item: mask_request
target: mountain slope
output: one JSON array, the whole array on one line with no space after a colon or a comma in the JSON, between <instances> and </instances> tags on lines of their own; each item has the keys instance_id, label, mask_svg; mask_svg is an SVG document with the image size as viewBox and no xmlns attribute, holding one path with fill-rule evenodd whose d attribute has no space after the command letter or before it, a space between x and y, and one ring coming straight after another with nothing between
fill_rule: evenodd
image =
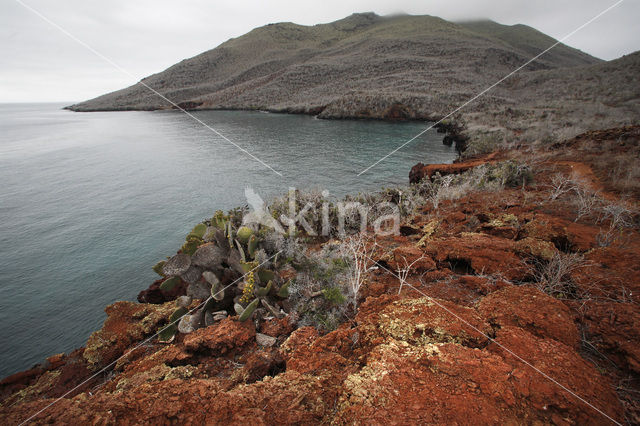
<instances>
[{"instance_id":1,"label":"mountain slope","mask_svg":"<svg viewBox=\"0 0 640 426\"><path fill-rule=\"evenodd\" d=\"M530 56L534 57L543 51L555 44L557 40L535 29L525 25L519 24L510 26L501 24L488 20L459 23L460 25L478 34L502 41L513 48ZM594 64L594 57L563 44L559 44L542 56L541 59L561 67L569 67Z\"/></svg>"},{"instance_id":2,"label":"mountain slope","mask_svg":"<svg viewBox=\"0 0 640 426\"><path fill-rule=\"evenodd\" d=\"M321 118L363 118L440 120L446 116L473 148L470 153L485 151L514 137L527 141L571 137L585 131L639 123L640 109L639 58L633 54L615 61L605 62L563 44L558 45L499 84L495 84L557 41L525 25L506 26L490 21L454 23L432 16L403 16L385 17L366 13L352 15L336 22L311 26L282 23L263 26L142 80L147 85L182 107L190 109L257 109L278 112L317 114ZM171 109L172 105L139 84L67 108L75 111ZM470 98L474 100L457 112Z\"/></svg>"},{"instance_id":3,"label":"mountain slope","mask_svg":"<svg viewBox=\"0 0 640 426\"><path fill-rule=\"evenodd\" d=\"M555 41L530 28L522 26L515 29L490 22L454 24L432 16L408 16L382 17L368 13L356 14L336 22L307 27L290 23L273 24L258 28L241 37L227 41L216 48L181 62L162 72L143 79L145 83L177 103L191 102L205 108L247 108L308 110L323 106L353 91L383 91L399 94L421 92L428 94L438 90L444 84L448 90L461 86L485 84L526 61L532 54L548 47ZM73 106L73 110L157 109L171 106L142 86L137 85ZM561 44L555 56L545 56L531 65L529 69L547 69L597 63L597 59Z\"/></svg>"}]
</instances>

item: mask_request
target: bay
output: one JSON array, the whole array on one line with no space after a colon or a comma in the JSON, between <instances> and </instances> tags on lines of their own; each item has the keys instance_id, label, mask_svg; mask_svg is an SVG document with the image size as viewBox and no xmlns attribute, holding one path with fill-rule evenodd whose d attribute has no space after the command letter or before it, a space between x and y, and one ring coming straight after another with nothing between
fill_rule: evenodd
<instances>
[{"instance_id":1,"label":"bay","mask_svg":"<svg viewBox=\"0 0 640 426\"><path fill-rule=\"evenodd\" d=\"M0 377L28 368L51 355L83 346L91 332L99 329L105 318L104 307L118 300L132 300L156 278L150 267L165 256L173 254L195 223L211 216L216 209L226 210L246 203L243 189L250 187L264 198L284 194L290 187L327 189L335 197L407 182L409 169L417 162L430 163L451 162L455 157L455 149L442 145L442 137L432 129L359 177L358 173L428 127L428 123L390 123L373 121L321 120L308 116L236 111L199 111L192 114L234 142L230 143L180 111L75 113L60 109L64 104L0 104L0 275L2 283L0 302ZM253 158L251 154L283 175L280 176Z\"/></svg>"}]
</instances>

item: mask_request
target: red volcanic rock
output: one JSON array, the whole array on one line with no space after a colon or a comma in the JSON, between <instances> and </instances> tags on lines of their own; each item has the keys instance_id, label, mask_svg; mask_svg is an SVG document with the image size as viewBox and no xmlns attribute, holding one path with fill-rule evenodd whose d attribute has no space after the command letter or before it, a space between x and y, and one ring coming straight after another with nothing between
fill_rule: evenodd
<instances>
[{"instance_id":1,"label":"red volcanic rock","mask_svg":"<svg viewBox=\"0 0 640 426\"><path fill-rule=\"evenodd\" d=\"M634 303L599 302L591 300L586 302L581 308L584 315L581 319L584 325L588 340L594 343L602 353L606 353L608 358L615 360L618 365L640 374L640 348L638 344L640 340L640 307Z\"/></svg>"},{"instance_id":2,"label":"red volcanic rock","mask_svg":"<svg viewBox=\"0 0 640 426\"><path fill-rule=\"evenodd\" d=\"M181 424L218 424L227 423L236 424L250 420L263 424L312 424L319 423L330 416L337 397L335 383L330 381L330 377L315 377L294 372L288 372L273 378L267 377L263 380L249 385L238 386L228 391L221 381L215 379L187 379L177 378L141 383L135 388L122 392L109 393L99 392L92 396L74 400L63 399L35 418L38 423L87 424L122 423L127 424L161 424L169 421ZM15 409L2 418L6 424L14 424L43 408L45 403L29 403Z\"/></svg>"},{"instance_id":3,"label":"red volcanic rock","mask_svg":"<svg viewBox=\"0 0 640 426\"><path fill-rule=\"evenodd\" d=\"M454 344L432 344L415 346L393 341L375 347L368 355L365 366L357 373L349 375L344 382L334 421L338 424L469 424L488 424L517 423L519 418L515 400L508 385L508 378L511 367L496 355Z\"/></svg>"},{"instance_id":4,"label":"red volcanic rock","mask_svg":"<svg viewBox=\"0 0 640 426\"><path fill-rule=\"evenodd\" d=\"M554 340L537 338L521 328L507 326L497 332L496 342L500 344L492 343L487 349L491 352L499 354L512 366L510 382L517 401L526 402L529 410L536 410L538 414L547 413L549 419L555 423L564 422L568 419L575 424L612 424L609 419L592 408L587 403L594 406L616 421L621 422L622 407L610 382L597 371L594 366L582 358L571 348ZM507 348L519 357L527 361L528 365L503 348ZM552 378L554 382L543 376L541 372Z\"/></svg>"},{"instance_id":5,"label":"red volcanic rock","mask_svg":"<svg viewBox=\"0 0 640 426\"><path fill-rule=\"evenodd\" d=\"M426 165L422 163L419 163L413 166L409 174L409 182L412 184L417 183L425 178L430 179L438 172L441 176L452 174L460 174L480 164L470 163L446 164L432 164Z\"/></svg>"},{"instance_id":6,"label":"red volcanic rock","mask_svg":"<svg viewBox=\"0 0 640 426\"><path fill-rule=\"evenodd\" d=\"M280 319L274 318L267 320L261 325L261 331L262 333L276 338L285 335L289 335L295 329L295 325L292 322L290 316L285 317Z\"/></svg>"},{"instance_id":7,"label":"red volcanic rock","mask_svg":"<svg viewBox=\"0 0 640 426\"><path fill-rule=\"evenodd\" d=\"M494 279L489 277L468 275L460 275L458 276L450 276L445 279L440 279L429 282L421 286L421 290L427 295L434 298L447 300L462 306L473 307L478 300L484 296L512 284L500 279Z\"/></svg>"},{"instance_id":8,"label":"red volcanic rock","mask_svg":"<svg viewBox=\"0 0 640 426\"><path fill-rule=\"evenodd\" d=\"M255 342L255 326L252 321L248 321L240 322L230 317L228 317L223 320L209 327L199 329L192 333L188 334L184 337L183 343L186 350L192 352L213 351L216 355L225 354L236 351L248 344Z\"/></svg>"},{"instance_id":9,"label":"red volcanic rock","mask_svg":"<svg viewBox=\"0 0 640 426\"><path fill-rule=\"evenodd\" d=\"M471 417L476 424L492 424L517 423L526 418L533 423L542 422L564 423L565 419L576 423L607 424L608 420L538 373L508 357L502 358L501 354L475 350L454 344L447 344L412 347L393 342L376 347L370 355L365 366L359 373L349 376L344 384L344 390L339 401L338 423L359 423L364 420L377 423L389 422L403 424L430 423L467 423ZM620 421L619 404L613 392L601 378L595 388L589 385L597 371L574 353L567 351L556 343L546 344L534 338L517 334L509 336L513 346L523 349L532 349L528 356L539 369L548 357L559 362L551 368L553 377L559 377L573 389L580 392L588 402L604 408L606 414ZM524 406L521 401L532 401ZM393 391L402 388L402 393ZM542 343L543 348L534 345Z\"/></svg>"},{"instance_id":10,"label":"red volcanic rock","mask_svg":"<svg viewBox=\"0 0 640 426\"><path fill-rule=\"evenodd\" d=\"M243 383L253 383L267 376L274 376L285 370L285 362L280 352L274 348L269 348L258 351L251 352L244 358L240 360L246 364L234 373L236 380Z\"/></svg>"},{"instance_id":11,"label":"red volcanic rock","mask_svg":"<svg viewBox=\"0 0 640 426\"><path fill-rule=\"evenodd\" d=\"M562 218L540 213L535 215L534 219L523 226L518 238L530 237L545 241L551 242L559 249L565 251L576 251L585 252L596 247L596 237L599 231L598 227L578 223Z\"/></svg>"},{"instance_id":12,"label":"red volcanic rock","mask_svg":"<svg viewBox=\"0 0 640 426\"><path fill-rule=\"evenodd\" d=\"M436 269L436 263L425 252L413 245L403 245L393 250L392 257L389 263L390 269L395 272L399 269L404 269L411 265L411 270L417 273Z\"/></svg>"},{"instance_id":13,"label":"red volcanic rock","mask_svg":"<svg viewBox=\"0 0 640 426\"><path fill-rule=\"evenodd\" d=\"M282 344L280 349L285 356L286 357L297 349L298 347L307 346L311 344L320 336L316 328L309 326L305 326L307 327L302 327L294 331L284 343Z\"/></svg>"},{"instance_id":14,"label":"red volcanic rock","mask_svg":"<svg viewBox=\"0 0 640 426\"><path fill-rule=\"evenodd\" d=\"M401 299L390 302L395 299L388 296L384 296L380 298L370 298L357 315L359 337L363 345L377 345L391 338L415 345L423 345L431 343L440 343L453 342L473 347L481 347L488 342L486 335L490 335L492 330L488 323L481 318L474 309L460 306L450 302L426 297L415 299Z\"/></svg>"},{"instance_id":15,"label":"red volcanic rock","mask_svg":"<svg viewBox=\"0 0 640 426\"><path fill-rule=\"evenodd\" d=\"M499 279L490 279L485 277L469 275L464 275L457 277L457 281L466 288L475 292L480 295L486 295L510 285L510 284L503 280Z\"/></svg>"},{"instance_id":16,"label":"red volcanic rock","mask_svg":"<svg viewBox=\"0 0 640 426\"><path fill-rule=\"evenodd\" d=\"M292 351L286 352L287 364L287 370L308 374L320 374L324 371L335 371L334 374L345 375L350 371L356 371L355 362L350 358L353 353L353 349L358 340L358 334L356 331L343 326L343 327L315 340L311 344L298 346Z\"/></svg>"},{"instance_id":17,"label":"red volcanic rock","mask_svg":"<svg viewBox=\"0 0 640 426\"><path fill-rule=\"evenodd\" d=\"M129 302L116 302L105 309L107 317L101 330L95 332L89 337L83 355L93 369L107 365L121 356L129 346L156 332L160 326L165 323L171 313L175 310L175 305L172 301L162 305L140 304Z\"/></svg>"},{"instance_id":18,"label":"red volcanic rock","mask_svg":"<svg viewBox=\"0 0 640 426\"><path fill-rule=\"evenodd\" d=\"M489 154L489 155L476 159L450 164L427 164L419 163L413 166L409 174L409 182L412 184L417 183L425 178L431 179L438 172L441 176L452 174L459 174L478 166L494 161L495 154Z\"/></svg>"},{"instance_id":19,"label":"red volcanic rock","mask_svg":"<svg viewBox=\"0 0 640 426\"><path fill-rule=\"evenodd\" d=\"M401 299L396 296L369 297L353 321L322 337L313 327L304 327L294 332L280 349L255 350L253 324L226 319L218 324L187 335L184 339L135 360L104 385L73 399L63 398L36 418L39 423L148 423L172 421L179 423L237 423L248 419L267 424L364 423L466 423L471 419L479 423L519 423L525 418L532 423L558 422L604 424L606 419L558 386L463 323L461 319L488 335L494 331L474 309L431 298ZM551 339L541 339L517 327L506 326L498 330L497 340L620 422L620 405L608 381L570 347ZM50 403L51 399L35 399L9 407L0 407L0 414L7 423L18 423Z\"/></svg>"},{"instance_id":20,"label":"red volcanic rock","mask_svg":"<svg viewBox=\"0 0 640 426\"><path fill-rule=\"evenodd\" d=\"M433 239L426 245L425 250L439 265L448 266L455 272L466 274L470 273L483 274L500 274L508 279L523 279L527 274L527 269L520 258L515 253L515 242L511 240L484 234L474 233L462 233L461 236Z\"/></svg>"},{"instance_id":21,"label":"red volcanic rock","mask_svg":"<svg viewBox=\"0 0 640 426\"><path fill-rule=\"evenodd\" d=\"M69 396L74 396L89 389L96 384L97 379L90 379L92 374L88 367L86 360L82 357L83 349L78 349L67 355L63 354L54 355L38 366L26 371L17 373L7 377L0 381L0 399L2 403L8 406L15 404L43 398L55 398L65 394L73 388L79 386Z\"/></svg>"},{"instance_id":22,"label":"red volcanic rock","mask_svg":"<svg viewBox=\"0 0 640 426\"><path fill-rule=\"evenodd\" d=\"M514 326L522 328L539 337L554 339L576 349L579 347L580 338L569 309L564 303L530 286L520 286L510 285L483 298L477 305L478 312L488 321L501 327Z\"/></svg>"},{"instance_id":23,"label":"red volcanic rock","mask_svg":"<svg viewBox=\"0 0 640 426\"><path fill-rule=\"evenodd\" d=\"M625 302L640 303L640 247L631 247L624 249L613 247L601 247L590 251L584 255L584 263L573 271L571 275L572 281L594 297Z\"/></svg>"},{"instance_id":24,"label":"red volcanic rock","mask_svg":"<svg viewBox=\"0 0 640 426\"><path fill-rule=\"evenodd\" d=\"M552 242L546 241L531 237L526 237L516 242L515 247L516 252L522 256L535 258L548 261L552 259L558 252L558 250Z\"/></svg>"}]
</instances>

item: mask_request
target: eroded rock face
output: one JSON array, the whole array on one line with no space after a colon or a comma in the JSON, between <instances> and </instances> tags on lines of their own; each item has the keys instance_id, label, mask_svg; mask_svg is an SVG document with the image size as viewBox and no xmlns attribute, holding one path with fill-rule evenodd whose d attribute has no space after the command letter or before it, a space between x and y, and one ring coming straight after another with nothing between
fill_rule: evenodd
<instances>
[{"instance_id":1,"label":"eroded rock face","mask_svg":"<svg viewBox=\"0 0 640 426\"><path fill-rule=\"evenodd\" d=\"M556 423L567 417L576 423L591 423L607 424L612 419L620 421L620 403L608 380L601 376L592 364L583 359L573 350L567 346L554 340L537 338L521 328L515 327L505 327L497 332L496 342L488 347L489 351L500 355L513 367L511 383L518 401L527 400L529 404L529 410L545 411L549 412L549 419ZM555 382L543 377L542 373L552 378ZM609 418L598 412L595 408L605 413ZM509 348L512 352L507 352L504 348ZM578 400L578 396L588 403ZM528 364L522 363L524 358Z\"/></svg>"},{"instance_id":2,"label":"eroded rock face","mask_svg":"<svg viewBox=\"0 0 640 426\"><path fill-rule=\"evenodd\" d=\"M635 303L617 303L609 301L588 301L583 308L584 316L580 319L584 325L587 338L603 352L616 361L618 365L625 366L633 372L640 374L640 348L638 344L640 340L640 310Z\"/></svg>"},{"instance_id":3,"label":"eroded rock face","mask_svg":"<svg viewBox=\"0 0 640 426\"><path fill-rule=\"evenodd\" d=\"M409 245L404 245L395 249L392 254L392 258L390 259L389 266L395 271L405 268L410 268L413 270L422 272L436 269L436 265L432 258L424 253L424 252L417 247Z\"/></svg>"},{"instance_id":4,"label":"eroded rock face","mask_svg":"<svg viewBox=\"0 0 640 426\"><path fill-rule=\"evenodd\" d=\"M532 220L523 226L521 234L524 237L530 237L553 243L559 250L568 251L586 252L596 247L596 236L599 228L578 223L561 218L545 214L537 213Z\"/></svg>"},{"instance_id":5,"label":"eroded rock face","mask_svg":"<svg viewBox=\"0 0 640 426\"><path fill-rule=\"evenodd\" d=\"M515 405L515 399L499 384L506 382L511 368L498 356L450 343L443 343L414 346L402 341L392 340L377 346L371 351L363 368L346 378L338 403L337 422L341 424L352 424L366 420L375 423L413 424L424 423L438 424L451 423L466 423L471 419L479 424L487 424L514 421L516 417L509 405Z\"/></svg>"},{"instance_id":6,"label":"eroded rock face","mask_svg":"<svg viewBox=\"0 0 640 426\"><path fill-rule=\"evenodd\" d=\"M255 327L251 321L239 322L228 317L217 324L213 326L196 330L195 332L191 333L184 338L184 346L189 352L206 351L213 351L218 354L226 354L227 352L241 348L246 344L255 340Z\"/></svg>"},{"instance_id":7,"label":"eroded rock face","mask_svg":"<svg viewBox=\"0 0 640 426\"><path fill-rule=\"evenodd\" d=\"M172 301L161 305L143 304L138 304L130 302L117 302L104 309L108 316L101 330L94 332L89 338L83 356L87 361L92 369L96 369L105 366L118 358L131 345L156 332L160 324L165 323L170 314L175 310L175 305Z\"/></svg>"},{"instance_id":8,"label":"eroded rock face","mask_svg":"<svg viewBox=\"0 0 640 426\"><path fill-rule=\"evenodd\" d=\"M530 286L520 286L510 285L481 299L477 307L478 311L487 321L500 327L513 326L522 328L539 337L554 339L575 349L579 348L579 335L568 307L560 301Z\"/></svg>"},{"instance_id":9,"label":"eroded rock face","mask_svg":"<svg viewBox=\"0 0 640 426\"><path fill-rule=\"evenodd\" d=\"M523 279L527 274L527 268L516 254L515 242L509 239L494 236L480 233L463 233L459 236L431 240L424 251L444 267L448 266L452 270L461 273L492 274L499 273L509 279Z\"/></svg>"},{"instance_id":10,"label":"eroded rock face","mask_svg":"<svg viewBox=\"0 0 640 426\"><path fill-rule=\"evenodd\" d=\"M507 326L497 331L496 341L481 349L468 344L473 342L464 327L450 326L446 318L436 314L432 299L394 300L379 311L373 301L359 315L360 330L367 346L371 344L364 366L344 380L334 422L345 424L358 423L363 421L407 424L420 423L466 423L470 419L481 424L518 422L525 418L532 422L589 421L605 425L609 420L549 380L502 347L507 347L536 368L566 384L607 415L619 421L619 402L605 379L570 347L551 339L539 339L521 328ZM490 328L470 309L457 309L455 313L470 323L489 332ZM434 338L422 334L421 322L440 329L440 334ZM599 384L584 393L581 387L588 386L595 377Z\"/></svg>"},{"instance_id":11,"label":"eroded rock face","mask_svg":"<svg viewBox=\"0 0 640 426\"><path fill-rule=\"evenodd\" d=\"M474 309L463 307L447 301L426 297L415 299L399 299L387 304L393 299L384 297L379 300L371 299L367 302L369 306L363 306L358 318L360 338L363 344L378 344L391 338L397 340L420 346L429 344L454 342L468 347L482 347L489 343L486 336L492 334L491 326L479 316ZM379 312L372 312L377 304L384 306Z\"/></svg>"}]
</instances>

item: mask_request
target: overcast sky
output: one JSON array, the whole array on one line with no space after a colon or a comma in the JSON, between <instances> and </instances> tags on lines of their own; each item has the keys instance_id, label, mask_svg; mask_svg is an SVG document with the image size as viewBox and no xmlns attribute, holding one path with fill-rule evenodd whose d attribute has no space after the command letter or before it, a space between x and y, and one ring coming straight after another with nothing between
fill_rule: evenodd
<instances>
[{"instance_id":1,"label":"overcast sky","mask_svg":"<svg viewBox=\"0 0 640 426\"><path fill-rule=\"evenodd\" d=\"M381 15L400 13L435 15L451 21L488 18L504 24L527 24L553 37L560 39L617 1L615 0L377 0L355 1L317 0L310 2L302 0L235 0L231 1L195 0L21 0L132 74L127 76L14 0L0 0L0 102L81 101L130 85L147 75L158 72L183 59L193 56L267 23L289 21L305 25L330 22L357 12L373 11ZM613 59L640 49L640 0L625 0L618 6L567 40L567 44L603 59Z\"/></svg>"}]
</instances>

